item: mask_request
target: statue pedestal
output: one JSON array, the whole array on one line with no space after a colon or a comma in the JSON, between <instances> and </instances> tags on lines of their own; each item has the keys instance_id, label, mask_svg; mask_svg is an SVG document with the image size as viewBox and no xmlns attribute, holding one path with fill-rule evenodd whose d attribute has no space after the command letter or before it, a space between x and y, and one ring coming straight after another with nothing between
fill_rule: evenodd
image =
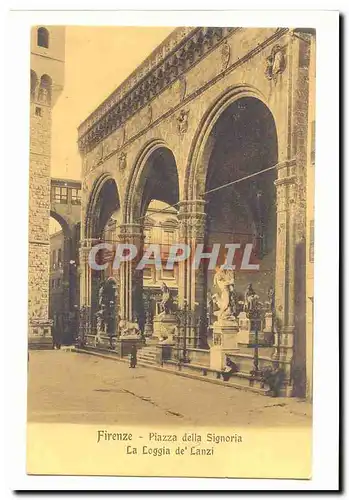
<instances>
[{"instance_id":1,"label":"statue pedestal","mask_svg":"<svg viewBox=\"0 0 349 500\"><path fill-rule=\"evenodd\" d=\"M251 336L252 336L253 332L251 332L251 322L249 318L247 316L246 312L241 312L238 317L239 332L238 335L238 343L246 344L250 344L253 340Z\"/></svg>"},{"instance_id":2,"label":"statue pedestal","mask_svg":"<svg viewBox=\"0 0 349 500\"><path fill-rule=\"evenodd\" d=\"M272 331L272 313L266 313L265 320L265 327L262 332L262 323L261 319L256 319L252 320L248 318L246 312L241 312L238 317L239 331L237 336L237 340L238 344L255 344L257 339L258 344L272 344L274 339L274 335ZM256 340L256 328L258 332L257 338Z\"/></svg>"},{"instance_id":3,"label":"statue pedestal","mask_svg":"<svg viewBox=\"0 0 349 500\"><path fill-rule=\"evenodd\" d=\"M153 322L153 337L161 339L167 336L167 343L174 343L173 336L174 336L177 324L177 319L175 315L171 314L161 314L154 317Z\"/></svg>"},{"instance_id":4,"label":"statue pedestal","mask_svg":"<svg viewBox=\"0 0 349 500\"><path fill-rule=\"evenodd\" d=\"M144 336L147 338L151 338L153 335L153 325L150 323L146 323L145 325L144 332Z\"/></svg>"},{"instance_id":5,"label":"statue pedestal","mask_svg":"<svg viewBox=\"0 0 349 500\"><path fill-rule=\"evenodd\" d=\"M214 345L210 348L210 369L221 370L225 367L225 354L235 352L233 351L238 351L237 343L239 329L237 321L234 319L228 319L224 320L220 319L213 324L213 341Z\"/></svg>"},{"instance_id":6,"label":"statue pedestal","mask_svg":"<svg viewBox=\"0 0 349 500\"><path fill-rule=\"evenodd\" d=\"M264 342L271 345L274 343L273 314L272 312L267 312L265 315L265 326L263 330L263 334Z\"/></svg>"},{"instance_id":7,"label":"statue pedestal","mask_svg":"<svg viewBox=\"0 0 349 500\"><path fill-rule=\"evenodd\" d=\"M234 319L220 319L213 324L213 341L214 345L221 346L221 348L237 348L237 335L239 331L238 322Z\"/></svg>"}]
</instances>

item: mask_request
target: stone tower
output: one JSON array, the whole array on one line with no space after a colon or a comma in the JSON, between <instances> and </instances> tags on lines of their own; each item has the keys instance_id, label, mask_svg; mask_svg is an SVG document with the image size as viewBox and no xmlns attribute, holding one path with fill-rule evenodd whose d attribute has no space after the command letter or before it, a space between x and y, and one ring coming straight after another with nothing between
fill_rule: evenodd
<instances>
[{"instance_id":1,"label":"stone tower","mask_svg":"<svg viewBox=\"0 0 349 500\"><path fill-rule=\"evenodd\" d=\"M50 248L49 229L50 206L51 122L52 109L63 88L64 78L65 43L65 27L57 26L38 26L31 29L30 87L30 152L29 199L29 279L28 302L29 336L29 345L50 343L51 325L48 315L49 287L49 252Z\"/></svg>"}]
</instances>

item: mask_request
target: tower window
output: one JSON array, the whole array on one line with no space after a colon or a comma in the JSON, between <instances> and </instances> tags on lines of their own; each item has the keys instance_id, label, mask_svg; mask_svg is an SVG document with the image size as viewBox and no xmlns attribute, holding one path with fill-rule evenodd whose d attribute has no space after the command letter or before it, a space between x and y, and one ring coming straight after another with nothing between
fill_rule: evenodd
<instances>
[{"instance_id":1,"label":"tower window","mask_svg":"<svg viewBox=\"0 0 349 500\"><path fill-rule=\"evenodd\" d=\"M35 115L40 117L42 116L41 109L40 107L36 107L35 110Z\"/></svg>"},{"instance_id":2,"label":"tower window","mask_svg":"<svg viewBox=\"0 0 349 500\"><path fill-rule=\"evenodd\" d=\"M38 29L37 34L37 45L44 48L48 48L49 46L49 33L47 29L42 27Z\"/></svg>"}]
</instances>

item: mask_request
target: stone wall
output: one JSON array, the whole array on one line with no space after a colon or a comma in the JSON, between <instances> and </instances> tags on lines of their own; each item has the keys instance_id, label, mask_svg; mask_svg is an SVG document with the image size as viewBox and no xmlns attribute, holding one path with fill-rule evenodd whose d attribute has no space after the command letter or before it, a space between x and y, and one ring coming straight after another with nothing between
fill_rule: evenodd
<instances>
[{"instance_id":1,"label":"stone wall","mask_svg":"<svg viewBox=\"0 0 349 500\"><path fill-rule=\"evenodd\" d=\"M49 285L49 228L50 206L50 168L51 136L51 110L50 106L32 101L31 105L30 140L29 194L29 280L28 301L29 323L29 336L40 335L47 334L49 326L48 315Z\"/></svg>"}]
</instances>

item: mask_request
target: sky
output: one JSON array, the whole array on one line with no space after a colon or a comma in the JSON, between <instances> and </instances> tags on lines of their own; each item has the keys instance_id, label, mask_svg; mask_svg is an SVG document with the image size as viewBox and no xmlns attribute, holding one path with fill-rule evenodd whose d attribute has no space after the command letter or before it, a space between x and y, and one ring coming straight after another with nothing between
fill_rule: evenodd
<instances>
[{"instance_id":1,"label":"sky","mask_svg":"<svg viewBox=\"0 0 349 500\"><path fill-rule=\"evenodd\" d=\"M72 26L66 28L65 81L64 88L53 110L51 176L56 177L63 177L71 179L80 179L81 160L77 149L77 127L127 77L174 28L170 27L107 27L103 26L95 27Z\"/></svg>"}]
</instances>

